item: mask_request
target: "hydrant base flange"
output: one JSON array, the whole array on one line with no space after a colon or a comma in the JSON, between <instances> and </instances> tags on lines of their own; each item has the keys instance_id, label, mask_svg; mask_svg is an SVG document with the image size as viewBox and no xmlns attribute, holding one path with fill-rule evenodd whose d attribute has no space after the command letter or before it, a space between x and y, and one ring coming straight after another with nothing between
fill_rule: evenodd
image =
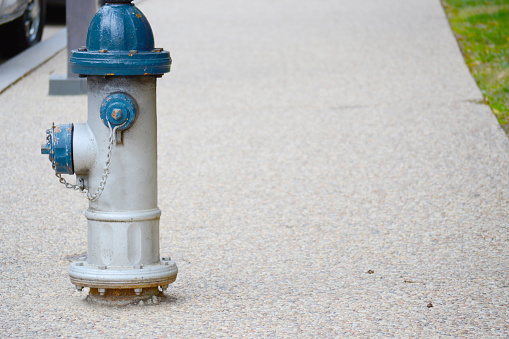
<instances>
[{"instance_id":1,"label":"hydrant base flange","mask_svg":"<svg viewBox=\"0 0 509 339\"><path fill-rule=\"evenodd\" d=\"M176 279L178 271L176 264L173 260L164 260L158 265L153 265L147 266L139 265L137 269L131 268L119 268L103 266L90 265L85 261L77 261L70 264L69 271L70 280L73 284L80 287L85 287L109 289L127 289L157 287L163 287L173 283Z\"/></svg>"}]
</instances>

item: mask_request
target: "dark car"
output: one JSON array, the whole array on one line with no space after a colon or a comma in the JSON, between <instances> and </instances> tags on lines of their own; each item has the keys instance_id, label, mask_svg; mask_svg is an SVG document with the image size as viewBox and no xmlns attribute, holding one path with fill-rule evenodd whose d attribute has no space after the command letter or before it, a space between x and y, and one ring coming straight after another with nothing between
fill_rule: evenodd
<instances>
[{"instance_id":1,"label":"dark car","mask_svg":"<svg viewBox=\"0 0 509 339\"><path fill-rule=\"evenodd\" d=\"M47 0L48 5L55 6L65 6L66 2L66 0ZM98 0L98 4L101 6L104 5L104 4L106 0Z\"/></svg>"},{"instance_id":2,"label":"dark car","mask_svg":"<svg viewBox=\"0 0 509 339\"><path fill-rule=\"evenodd\" d=\"M46 0L0 0L0 55L3 57L10 57L18 53L40 41L45 23L46 11Z\"/></svg>"}]
</instances>

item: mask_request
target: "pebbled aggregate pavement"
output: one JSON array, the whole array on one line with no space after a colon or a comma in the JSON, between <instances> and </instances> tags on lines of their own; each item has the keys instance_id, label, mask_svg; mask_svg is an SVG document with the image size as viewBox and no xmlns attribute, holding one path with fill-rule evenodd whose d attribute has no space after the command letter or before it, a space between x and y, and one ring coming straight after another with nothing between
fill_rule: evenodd
<instances>
[{"instance_id":1,"label":"pebbled aggregate pavement","mask_svg":"<svg viewBox=\"0 0 509 339\"><path fill-rule=\"evenodd\" d=\"M176 337L234 337L304 338L315 337L509 337L509 307L508 187L509 141L492 114L465 65L438 0L257 1L253 2L148 0L138 4L151 23L158 46L171 50L173 61L172 72L158 81L159 198L161 211L161 255L170 255L179 265L179 276L159 304L113 308L86 304L85 294L75 291L66 274L70 258L86 252L86 198L59 185L46 156L40 156L40 145L50 124L86 121L86 96L48 97L49 74L66 72L66 55L62 52L1 94L0 226L0 337Z\"/></svg>"}]
</instances>

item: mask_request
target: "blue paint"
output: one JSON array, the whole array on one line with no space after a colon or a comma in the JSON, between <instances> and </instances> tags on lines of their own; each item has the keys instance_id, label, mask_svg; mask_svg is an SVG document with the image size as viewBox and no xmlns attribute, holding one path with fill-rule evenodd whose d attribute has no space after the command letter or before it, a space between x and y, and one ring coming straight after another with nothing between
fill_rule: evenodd
<instances>
[{"instance_id":1,"label":"blue paint","mask_svg":"<svg viewBox=\"0 0 509 339\"><path fill-rule=\"evenodd\" d=\"M58 125L47 131L48 136L46 145L41 147L41 154L48 154L51 162L56 173L65 174L74 174L73 163L73 154L72 147L73 131L74 127L73 124L61 124L63 125Z\"/></svg>"},{"instance_id":2,"label":"blue paint","mask_svg":"<svg viewBox=\"0 0 509 339\"><path fill-rule=\"evenodd\" d=\"M84 75L112 75L117 76L140 75L161 75L170 71L171 61L169 52L161 49L155 49L153 33L148 21L141 11L132 4L126 3L122 4L105 4L94 17L89 27L86 50L80 49L71 51L70 66L72 72Z\"/></svg>"},{"instance_id":3,"label":"blue paint","mask_svg":"<svg viewBox=\"0 0 509 339\"><path fill-rule=\"evenodd\" d=\"M135 102L129 95L122 93L116 93L109 96L101 103L100 114L101 119L106 126L110 123L112 127L123 125L117 129L119 130L126 130L133 125L137 116L137 108Z\"/></svg>"}]
</instances>

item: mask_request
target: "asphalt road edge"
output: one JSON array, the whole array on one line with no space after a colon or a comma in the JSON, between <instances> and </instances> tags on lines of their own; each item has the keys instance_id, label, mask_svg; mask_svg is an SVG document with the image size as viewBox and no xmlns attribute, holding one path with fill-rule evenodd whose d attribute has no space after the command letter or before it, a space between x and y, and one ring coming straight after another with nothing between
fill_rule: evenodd
<instances>
[{"instance_id":1,"label":"asphalt road edge","mask_svg":"<svg viewBox=\"0 0 509 339\"><path fill-rule=\"evenodd\" d=\"M65 28L52 37L31 47L0 65L0 95L8 88L29 73L50 59L67 46L67 29Z\"/></svg>"}]
</instances>

